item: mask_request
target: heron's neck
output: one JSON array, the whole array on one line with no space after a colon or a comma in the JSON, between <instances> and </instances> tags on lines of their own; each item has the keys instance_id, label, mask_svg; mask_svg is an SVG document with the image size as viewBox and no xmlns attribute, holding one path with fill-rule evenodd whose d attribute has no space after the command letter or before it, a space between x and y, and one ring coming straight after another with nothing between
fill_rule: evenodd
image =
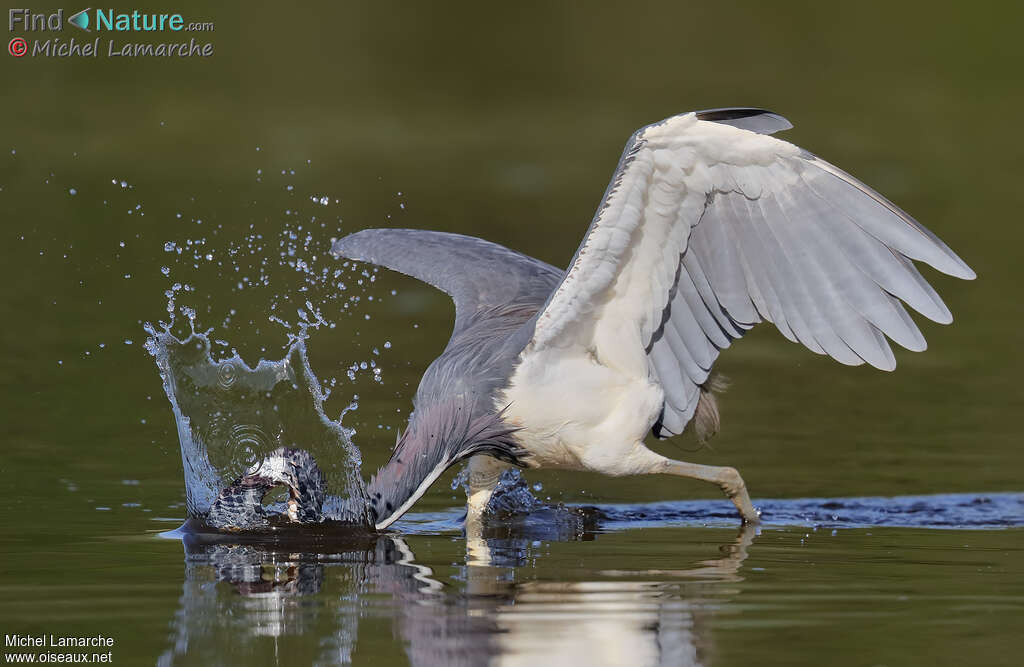
<instances>
[{"instance_id":1,"label":"heron's neck","mask_svg":"<svg viewBox=\"0 0 1024 667\"><path fill-rule=\"evenodd\" d=\"M401 437L391 458L372 478L368 488L371 509L377 529L385 528L408 510L451 465L477 454L486 454L513 464L520 464L520 458L524 453L512 435L516 429L504 423L500 415L492 412L476 413L461 401L449 401L432 404L417 410L407 432Z\"/></svg>"}]
</instances>

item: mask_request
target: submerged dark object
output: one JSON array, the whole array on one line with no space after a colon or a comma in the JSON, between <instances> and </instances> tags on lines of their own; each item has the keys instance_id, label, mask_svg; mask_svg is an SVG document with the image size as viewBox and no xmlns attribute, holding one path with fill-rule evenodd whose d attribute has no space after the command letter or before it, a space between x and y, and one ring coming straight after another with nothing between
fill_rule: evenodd
<instances>
[{"instance_id":1,"label":"submerged dark object","mask_svg":"<svg viewBox=\"0 0 1024 667\"><path fill-rule=\"evenodd\" d=\"M277 514L294 523L311 524L323 522L323 506L325 495L325 481L322 473L312 456L304 450L279 447L249 469L229 486L222 490L211 506L205 520L210 527L225 530L243 530L267 527L275 514L267 511L263 504L263 498L274 488L280 486L288 490L287 511Z\"/></svg>"},{"instance_id":2,"label":"submerged dark object","mask_svg":"<svg viewBox=\"0 0 1024 667\"><path fill-rule=\"evenodd\" d=\"M399 439L391 459L368 486L373 523L380 530L395 521L454 463L470 458L469 518L481 515L506 465L592 471L614 476L665 473L715 483L748 522L759 516L736 469L671 460L647 448L643 439L678 436L690 424L700 440L711 436L719 427L712 368L719 354L761 321L771 321L786 338L847 365L867 364L890 371L897 365L888 338L913 352L925 349L926 341L904 305L939 323L950 323L953 315L912 263L919 260L948 275L971 280L975 272L935 235L867 185L807 151L768 135L793 127L785 118L761 109L718 109L678 115L640 129L630 138L585 237L566 271L479 238L420 230L370 229L336 240L331 250L336 257L373 263L414 277L449 293L455 304L454 330L445 351L429 366L418 388L408 429Z\"/></svg>"}]
</instances>

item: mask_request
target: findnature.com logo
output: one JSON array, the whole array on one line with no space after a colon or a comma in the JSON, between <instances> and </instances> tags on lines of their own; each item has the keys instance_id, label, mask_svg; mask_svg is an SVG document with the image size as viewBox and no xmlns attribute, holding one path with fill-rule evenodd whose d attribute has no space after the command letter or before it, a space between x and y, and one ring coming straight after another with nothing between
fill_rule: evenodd
<instances>
[{"instance_id":1,"label":"findnature.com logo","mask_svg":"<svg viewBox=\"0 0 1024 667\"><path fill-rule=\"evenodd\" d=\"M98 34L93 40L81 41L73 35L69 40L59 36L41 35L37 38L13 37L9 43L9 54L15 57L96 57L103 55L110 57L210 57L215 49L212 42L197 42L194 37L186 41L171 41L151 43L139 42L120 42L113 38L103 38L98 33L155 33L162 33L170 37L173 33L190 32L214 32L214 23L209 21L189 22L181 13L152 13L135 10L128 12L113 9L87 8L65 17L63 8L52 13L38 12L25 8L9 9L9 32L38 33L63 32L65 23L85 32Z\"/></svg>"}]
</instances>

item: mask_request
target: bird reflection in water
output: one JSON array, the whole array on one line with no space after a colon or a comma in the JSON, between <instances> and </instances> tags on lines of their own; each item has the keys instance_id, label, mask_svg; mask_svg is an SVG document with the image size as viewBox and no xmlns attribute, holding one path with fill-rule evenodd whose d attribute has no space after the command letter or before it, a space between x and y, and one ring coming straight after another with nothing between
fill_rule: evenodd
<instances>
[{"instance_id":1,"label":"bird reflection in water","mask_svg":"<svg viewBox=\"0 0 1024 667\"><path fill-rule=\"evenodd\" d=\"M759 528L744 525L734 539L719 545L717 556L678 569L608 569L579 571L552 567L547 573L537 544L600 539L601 512L595 509L540 508L513 516L500 516L476 536L468 536L465 564L439 576L432 567L419 562L406 540L393 535L360 535L327 545L274 545L206 543L193 537L183 539L186 554L185 579L168 646L157 664L344 664L379 657L383 646L413 665L538 664L710 665L712 655L711 626L716 609L736 593L740 569ZM360 623L364 623L362 660L355 660ZM433 557L440 568L450 561L435 548ZM381 626L390 620L393 638ZM590 580L566 580L580 574Z\"/></svg>"}]
</instances>

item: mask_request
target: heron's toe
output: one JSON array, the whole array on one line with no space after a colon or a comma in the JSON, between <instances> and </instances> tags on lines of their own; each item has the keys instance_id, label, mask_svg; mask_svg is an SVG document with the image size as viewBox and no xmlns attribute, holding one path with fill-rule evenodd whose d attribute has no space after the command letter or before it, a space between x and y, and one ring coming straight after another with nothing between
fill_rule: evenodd
<instances>
[{"instance_id":1,"label":"heron's toe","mask_svg":"<svg viewBox=\"0 0 1024 667\"><path fill-rule=\"evenodd\" d=\"M735 505L745 523L758 523L760 519L760 513L752 504L745 483L737 470L730 467L723 467L720 472L719 485L725 494Z\"/></svg>"},{"instance_id":2,"label":"heron's toe","mask_svg":"<svg viewBox=\"0 0 1024 667\"><path fill-rule=\"evenodd\" d=\"M735 468L729 467L723 467L720 473L719 486L727 496L731 499L746 493L746 485L739 473Z\"/></svg>"}]
</instances>

